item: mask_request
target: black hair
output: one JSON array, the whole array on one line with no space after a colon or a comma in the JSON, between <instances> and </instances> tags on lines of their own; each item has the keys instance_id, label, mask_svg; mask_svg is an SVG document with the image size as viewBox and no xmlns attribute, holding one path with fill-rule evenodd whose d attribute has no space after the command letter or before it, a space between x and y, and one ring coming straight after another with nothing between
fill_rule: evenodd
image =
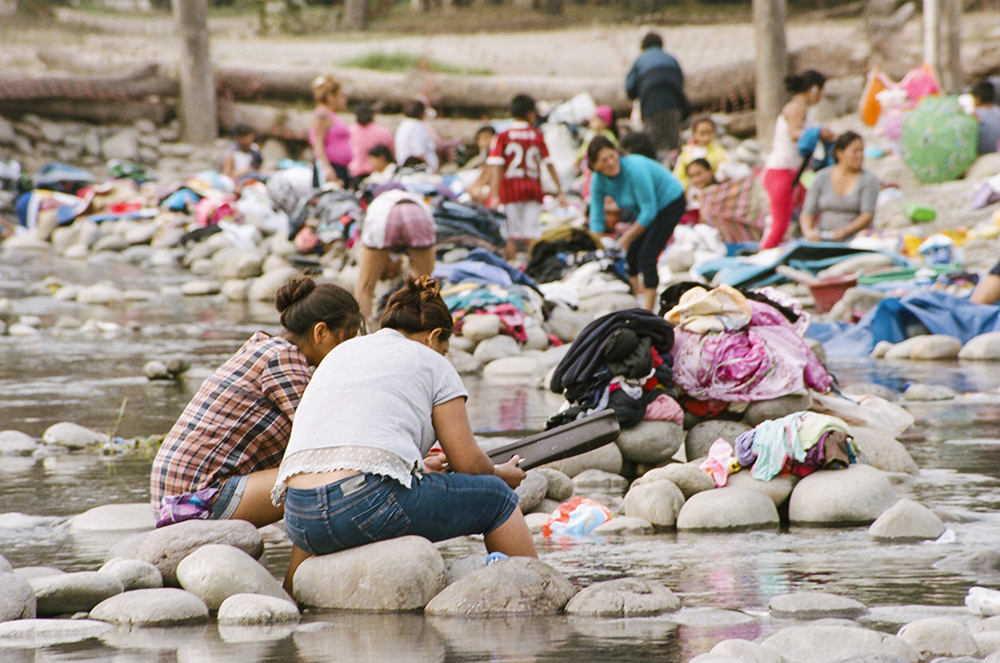
<instances>
[{"instance_id":1,"label":"black hair","mask_svg":"<svg viewBox=\"0 0 1000 663\"><path fill-rule=\"evenodd\" d=\"M370 105L365 103L360 103L355 110L355 117L358 124L364 126L371 124L374 119L374 111Z\"/></svg>"},{"instance_id":2,"label":"black hair","mask_svg":"<svg viewBox=\"0 0 1000 663\"><path fill-rule=\"evenodd\" d=\"M278 290L275 299L275 305L280 314L280 321L283 327L296 336L308 335L317 323L324 322L331 331L346 329L349 337L357 334L364 321L358 303L352 294L340 287L329 283L317 284L310 276L298 276L292 278Z\"/></svg>"},{"instance_id":3,"label":"black hair","mask_svg":"<svg viewBox=\"0 0 1000 663\"><path fill-rule=\"evenodd\" d=\"M378 157L390 162L394 161L392 153L387 146L379 144L371 148L368 153L368 157Z\"/></svg>"},{"instance_id":4,"label":"black hair","mask_svg":"<svg viewBox=\"0 0 1000 663\"><path fill-rule=\"evenodd\" d=\"M851 131L846 131L839 136L838 136L834 144L834 153L835 157L838 152L842 152L853 143L858 140L863 140L861 136L855 132Z\"/></svg>"},{"instance_id":5,"label":"black hair","mask_svg":"<svg viewBox=\"0 0 1000 663\"><path fill-rule=\"evenodd\" d=\"M394 329L401 332L415 334L441 329L441 340L447 342L454 330L454 323L450 311L440 295L440 285L436 279L424 276L418 279L411 275L405 278L402 288L392 295L388 301L381 319L381 327Z\"/></svg>"},{"instance_id":6,"label":"black hair","mask_svg":"<svg viewBox=\"0 0 1000 663\"><path fill-rule=\"evenodd\" d=\"M661 36L655 32L648 32L643 38L640 46L642 51L651 48L663 48L664 44Z\"/></svg>"},{"instance_id":7,"label":"black hair","mask_svg":"<svg viewBox=\"0 0 1000 663\"><path fill-rule=\"evenodd\" d=\"M593 138L588 146L587 153L588 162L593 169L593 163L596 163L599 153L604 149L609 148L616 151L618 149L612 141L606 135L598 135Z\"/></svg>"},{"instance_id":8,"label":"black hair","mask_svg":"<svg viewBox=\"0 0 1000 663\"><path fill-rule=\"evenodd\" d=\"M479 136L484 133L488 133L492 136L496 135L497 131L491 124L487 124L482 126L476 131L475 136L478 139Z\"/></svg>"},{"instance_id":9,"label":"black hair","mask_svg":"<svg viewBox=\"0 0 1000 663\"><path fill-rule=\"evenodd\" d=\"M793 94L797 94L809 91L813 87L823 88L827 78L816 70L808 70L803 73L790 75L785 77L785 86L787 91Z\"/></svg>"},{"instance_id":10,"label":"black hair","mask_svg":"<svg viewBox=\"0 0 1000 663\"><path fill-rule=\"evenodd\" d=\"M536 103L533 98L525 94L518 94L513 99L510 107L512 116L516 119L526 119L530 113L536 111Z\"/></svg>"},{"instance_id":11,"label":"black hair","mask_svg":"<svg viewBox=\"0 0 1000 663\"><path fill-rule=\"evenodd\" d=\"M989 104L994 102L996 97L996 88L989 80L983 80L975 84L971 90L971 94L979 100L980 102Z\"/></svg>"},{"instance_id":12,"label":"black hair","mask_svg":"<svg viewBox=\"0 0 1000 663\"><path fill-rule=\"evenodd\" d=\"M689 162L685 168L685 171L693 165L698 165L712 173L713 171L711 164L704 158L697 158Z\"/></svg>"},{"instance_id":13,"label":"black hair","mask_svg":"<svg viewBox=\"0 0 1000 663\"><path fill-rule=\"evenodd\" d=\"M254 134L254 130L246 124L241 123L232 128L232 135L235 137L241 137Z\"/></svg>"},{"instance_id":14,"label":"black hair","mask_svg":"<svg viewBox=\"0 0 1000 663\"><path fill-rule=\"evenodd\" d=\"M637 154L655 160L657 149L655 144L649 135L644 132L632 132L623 137L620 143L621 150L627 154Z\"/></svg>"},{"instance_id":15,"label":"black hair","mask_svg":"<svg viewBox=\"0 0 1000 663\"><path fill-rule=\"evenodd\" d=\"M693 119L690 124L692 131L700 124L704 123L708 123L713 127L713 131L717 131L717 125L715 121L711 116L706 114L698 116Z\"/></svg>"},{"instance_id":16,"label":"black hair","mask_svg":"<svg viewBox=\"0 0 1000 663\"><path fill-rule=\"evenodd\" d=\"M422 157L414 155L411 155L403 162L402 167L407 168L415 168L426 165L426 160Z\"/></svg>"},{"instance_id":17,"label":"black hair","mask_svg":"<svg viewBox=\"0 0 1000 663\"><path fill-rule=\"evenodd\" d=\"M418 99L413 99L403 104L402 111L404 116L415 119L422 119L425 113L426 109L424 102Z\"/></svg>"}]
</instances>

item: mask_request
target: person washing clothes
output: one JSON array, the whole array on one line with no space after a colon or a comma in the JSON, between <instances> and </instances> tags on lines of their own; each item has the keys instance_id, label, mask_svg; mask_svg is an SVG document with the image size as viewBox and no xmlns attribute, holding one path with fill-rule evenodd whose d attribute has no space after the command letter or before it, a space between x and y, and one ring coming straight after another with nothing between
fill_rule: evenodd
<instances>
[{"instance_id":1,"label":"person washing clothes","mask_svg":"<svg viewBox=\"0 0 1000 663\"><path fill-rule=\"evenodd\" d=\"M618 206L635 214L637 220L621 233L616 242L625 251L634 292L641 297L643 306L648 310L654 310L659 282L657 261L686 209L684 188L670 172L657 162L640 155L621 156L614 144L604 136L598 136L591 142L588 152L588 159L594 171L591 188L590 229L597 234L606 232L604 196L611 197Z\"/></svg>"},{"instance_id":2,"label":"person washing clothes","mask_svg":"<svg viewBox=\"0 0 1000 663\"><path fill-rule=\"evenodd\" d=\"M808 110L821 100L826 79L824 75L814 70L808 70L802 74L787 76L785 80L786 89L793 95L791 100L785 105L776 121L771 153L766 161L763 176L763 185L770 199L771 224L759 245L761 250L773 248L781 244L790 226L795 206L796 180L804 158L799 154L798 141L806 127ZM833 133L824 127L820 132L821 141L833 141Z\"/></svg>"},{"instance_id":3,"label":"person washing clothes","mask_svg":"<svg viewBox=\"0 0 1000 663\"><path fill-rule=\"evenodd\" d=\"M555 183L560 206L566 207L566 199L555 167L549 159L549 153L543 136L534 126L538 119L535 102L530 96L519 94L511 101L511 111L514 121L509 128L494 137L487 162L492 171L491 190L495 191L507 219L505 255L508 262L514 261L518 243L525 242L529 252L541 234L541 208L544 195L541 179L541 168L544 163Z\"/></svg>"},{"instance_id":4,"label":"person washing clothes","mask_svg":"<svg viewBox=\"0 0 1000 663\"><path fill-rule=\"evenodd\" d=\"M682 147L673 171L674 175L687 190L689 183L687 169L690 164L697 159L703 159L709 164L714 177L721 165L728 160L728 153L717 141L717 127L713 119L708 116L702 116L695 119L692 123L692 134L690 140Z\"/></svg>"}]
</instances>

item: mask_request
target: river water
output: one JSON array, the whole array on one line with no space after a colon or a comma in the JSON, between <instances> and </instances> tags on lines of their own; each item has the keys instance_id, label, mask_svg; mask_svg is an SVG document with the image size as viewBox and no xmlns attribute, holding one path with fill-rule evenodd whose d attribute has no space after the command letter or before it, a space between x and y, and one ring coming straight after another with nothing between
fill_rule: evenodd
<instances>
[{"instance_id":1,"label":"river water","mask_svg":"<svg viewBox=\"0 0 1000 663\"><path fill-rule=\"evenodd\" d=\"M864 528L829 529L796 527L770 531L713 534L676 533L567 542L540 541L540 556L580 587L601 580L633 575L659 580L679 594L685 607L678 613L655 619L595 620L564 617L476 620L426 618L421 615L306 613L299 628L248 631L215 626L113 633L99 640L47 648L0 651L0 661L155 661L164 663L288 661L686 661L727 637L754 639L786 625L768 617L766 606L773 595L814 588L855 598L872 608L865 619L870 626L892 632L905 622L931 614L967 618L962 599L972 584L1000 585L996 564L969 562L976 553L1000 548L1000 463L996 460L1000 444L1000 372L990 366L958 363L860 362L830 366L843 385L873 381L900 392L908 382L944 383L962 394L957 400L911 408L918 421L902 439L921 468L920 477L897 483L896 490L938 511L950 529L937 543L885 544L870 541ZM0 429L17 429L38 437L52 424L68 420L125 438L165 433L205 376L258 328L276 331L276 313L267 307L231 303L220 297L184 298L177 288L188 277L179 270L142 268L114 255L77 263L43 255L0 256L0 297L11 297L18 313L42 317L43 333L33 337L0 337ZM66 518L100 504L148 501L149 457L66 455L41 459L5 458L0 463L0 551L14 566L51 565L68 571L97 570L111 541L69 533ZM529 385L494 385L471 377L469 409L474 428L484 432L539 429L559 404L557 396ZM113 307L95 307L55 301L44 280L54 276L67 282L88 284L107 279L120 287L155 292L150 300ZM146 360L187 357L193 365L188 378L175 382L149 382L140 371ZM280 543L267 545L268 566L282 577L289 547ZM446 557L482 552L482 542L462 540L443 546ZM70 320L89 322L84 330L51 328Z\"/></svg>"}]
</instances>

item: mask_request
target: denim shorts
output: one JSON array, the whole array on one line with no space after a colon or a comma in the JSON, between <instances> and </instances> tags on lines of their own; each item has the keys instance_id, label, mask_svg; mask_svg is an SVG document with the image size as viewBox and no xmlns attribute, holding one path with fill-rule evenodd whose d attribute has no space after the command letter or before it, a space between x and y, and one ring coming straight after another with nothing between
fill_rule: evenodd
<instances>
[{"instance_id":1,"label":"denim shorts","mask_svg":"<svg viewBox=\"0 0 1000 663\"><path fill-rule=\"evenodd\" d=\"M506 522L517 506L518 496L500 478L493 476L430 473L414 479L409 489L393 479L373 474L359 474L321 487L309 489L287 488L285 507L286 530L291 540L299 548L316 556L406 535L419 535L434 542L469 534L488 534Z\"/></svg>"},{"instance_id":2,"label":"denim shorts","mask_svg":"<svg viewBox=\"0 0 1000 663\"><path fill-rule=\"evenodd\" d=\"M224 482L211 505L209 519L218 520L230 520L240 502L248 481L248 476L231 476Z\"/></svg>"}]
</instances>

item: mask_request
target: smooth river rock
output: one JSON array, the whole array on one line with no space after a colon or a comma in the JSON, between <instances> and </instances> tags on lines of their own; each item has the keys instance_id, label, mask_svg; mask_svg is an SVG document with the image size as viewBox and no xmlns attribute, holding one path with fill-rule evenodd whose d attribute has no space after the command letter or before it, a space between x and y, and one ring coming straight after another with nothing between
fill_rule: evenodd
<instances>
[{"instance_id":1,"label":"smooth river rock","mask_svg":"<svg viewBox=\"0 0 1000 663\"><path fill-rule=\"evenodd\" d=\"M818 591L801 591L793 593L775 596L770 601L768 607L774 617L804 620L813 620L825 618L832 618L853 619L866 612L867 608L864 604L849 598Z\"/></svg>"},{"instance_id":2,"label":"smooth river rock","mask_svg":"<svg viewBox=\"0 0 1000 663\"><path fill-rule=\"evenodd\" d=\"M0 622L24 619L33 619L36 615L36 600L34 591L27 580L11 572L0 573Z\"/></svg>"},{"instance_id":3,"label":"smooth river rock","mask_svg":"<svg viewBox=\"0 0 1000 663\"><path fill-rule=\"evenodd\" d=\"M719 420L709 420L698 424L688 431L685 440L686 458L691 459L706 457L711 446L717 439L724 439L732 445L738 436L752 428L744 422Z\"/></svg>"},{"instance_id":4,"label":"smooth river rock","mask_svg":"<svg viewBox=\"0 0 1000 663\"><path fill-rule=\"evenodd\" d=\"M270 271L266 271L262 276L252 280L247 294L249 301L260 301L273 302L278 290L292 278L298 274L298 270L292 267L280 267Z\"/></svg>"},{"instance_id":5,"label":"smooth river rock","mask_svg":"<svg viewBox=\"0 0 1000 663\"><path fill-rule=\"evenodd\" d=\"M754 427L766 420L778 419L793 413L808 410L812 404L812 399L809 393L803 394L792 394L771 399L752 402L745 411L743 421L750 426Z\"/></svg>"},{"instance_id":6,"label":"smooth river rock","mask_svg":"<svg viewBox=\"0 0 1000 663\"><path fill-rule=\"evenodd\" d=\"M72 518L69 524L70 529L74 531L93 531L119 532L128 531L146 531L155 529L156 516L148 503L133 503L131 504L117 504L105 505L93 508Z\"/></svg>"},{"instance_id":7,"label":"smooth river rock","mask_svg":"<svg viewBox=\"0 0 1000 663\"><path fill-rule=\"evenodd\" d=\"M232 520L227 521L189 520L128 538L111 548L106 558L124 557L146 561L157 567L162 575L164 584L169 587L178 587L176 571L179 564L188 555L202 546L210 544L221 544L233 546L242 550L254 558L259 559L263 553L264 547L262 538L256 527L246 521Z\"/></svg>"},{"instance_id":8,"label":"smooth river rock","mask_svg":"<svg viewBox=\"0 0 1000 663\"><path fill-rule=\"evenodd\" d=\"M232 595L246 593L272 596L285 600L289 599L279 583L264 566L244 551L229 545L212 544L203 546L189 554L178 564L176 574L181 587L202 599L210 610L217 610L226 599Z\"/></svg>"},{"instance_id":9,"label":"smooth river rock","mask_svg":"<svg viewBox=\"0 0 1000 663\"><path fill-rule=\"evenodd\" d=\"M977 656L978 648L975 640L967 627L956 620L942 617L920 619L909 623L899 630L897 637L911 645L920 655L922 660L929 660L936 657Z\"/></svg>"},{"instance_id":10,"label":"smooth river rock","mask_svg":"<svg viewBox=\"0 0 1000 663\"><path fill-rule=\"evenodd\" d=\"M14 569L7 559L0 554L0 574L9 573L13 572Z\"/></svg>"},{"instance_id":11,"label":"smooth river rock","mask_svg":"<svg viewBox=\"0 0 1000 663\"><path fill-rule=\"evenodd\" d=\"M474 358L484 365L488 364L495 360L507 357L514 357L521 354L521 350L520 346L514 338L506 335L498 335L480 342L473 353Z\"/></svg>"},{"instance_id":12,"label":"smooth river rock","mask_svg":"<svg viewBox=\"0 0 1000 663\"><path fill-rule=\"evenodd\" d=\"M675 527L677 520L677 516L685 502L683 494L678 487L669 481L659 480L637 486L633 486L624 497L622 508L625 515L646 520L655 527Z\"/></svg>"},{"instance_id":13,"label":"smooth river rock","mask_svg":"<svg viewBox=\"0 0 1000 663\"><path fill-rule=\"evenodd\" d=\"M207 607L201 599L187 591L175 588L154 588L135 590L107 599L90 611L90 619L114 624L127 625L138 627L160 627L202 623L208 620L209 612Z\"/></svg>"},{"instance_id":14,"label":"smooth river rock","mask_svg":"<svg viewBox=\"0 0 1000 663\"><path fill-rule=\"evenodd\" d=\"M241 279L247 279L261 276L265 256L257 251L233 247L228 247L220 250L212 256L212 273L215 278L220 280Z\"/></svg>"},{"instance_id":15,"label":"smooth river rock","mask_svg":"<svg viewBox=\"0 0 1000 663\"><path fill-rule=\"evenodd\" d=\"M62 422L50 426L43 434L43 443L51 445L60 446L72 451L84 449L106 443L110 441L107 435L93 431L77 424L70 422Z\"/></svg>"},{"instance_id":16,"label":"smooth river rock","mask_svg":"<svg viewBox=\"0 0 1000 663\"><path fill-rule=\"evenodd\" d=\"M919 472L918 466L904 445L897 440L877 430L855 425L850 427L860 454L860 460L869 465L886 472L903 473L916 476Z\"/></svg>"},{"instance_id":17,"label":"smooth river rock","mask_svg":"<svg viewBox=\"0 0 1000 663\"><path fill-rule=\"evenodd\" d=\"M652 616L678 610L681 605L680 601L670 589L655 581L638 578L623 578L593 584L575 595L566 606L565 611L569 614L584 616L611 618Z\"/></svg>"},{"instance_id":18,"label":"smooth river rock","mask_svg":"<svg viewBox=\"0 0 1000 663\"><path fill-rule=\"evenodd\" d=\"M489 565L464 577L443 590L428 603L425 609L425 614L460 616L483 616L522 615L558 612L563 609L576 592L570 582L551 567L538 559L523 557L512 557Z\"/></svg>"},{"instance_id":19,"label":"smooth river rock","mask_svg":"<svg viewBox=\"0 0 1000 663\"><path fill-rule=\"evenodd\" d=\"M604 446L582 454L565 459L546 464L543 466L558 470L573 478L587 469L596 469L615 474L621 472L623 460L621 452L615 441Z\"/></svg>"},{"instance_id":20,"label":"smooth river rock","mask_svg":"<svg viewBox=\"0 0 1000 663\"><path fill-rule=\"evenodd\" d=\"M684 442L685 434L681 425L668 421L644 420L632 428L622 430L616 443L621 450L623 458L636 463L657 464L669 460L678 450Z\"/></svg>"},{"instance_id":21,"label":"smooth river rock","mask_svg":"<svg viewBox=\"0 0 1000 663\"><path fill-rule=\"evenodd\" d=\"M222 603L218 610L218 620L219 624L247 626L263 626L275 624L292 623L299 621L300 615L298 608L293 602L272 596L249 593L238 593L230 596Z\"/></svg>"},{"instance_id":22,"label":"smooth river rock","mask_svg":"<svg viewBox=\"0 0 1000 663\"><path fill-rule=\"evenodd\" d=\"M844 660L865 661L894 660L888 657L897 656L910 663L917 663L920 659L918 652L909 644L895 636L853 626L826 624L821 623L783 628L759 643L781 653L789 663L821 663Z\"/></svg>"},{"instance_id":23,"label":"smooth river rock","mask_svg":"<svg viewBox=\"0 0 1000 663\"><path fill-rule=\"evenodd\" d=\"M855 464L845 469L815 472L799 481L791 494L789 506L789 519L794 524L846 525L870 524L893 505L897 500L890 483L884 473L869 466Z\"/></svg>"},{"instance_id":24,"label":"smooth river rock","mask_svg":"<svg viewBox=\"0 0 1000 663\"><path fill-rule=\"evenodd\" d=\"M547 487L546 498L560 502L564 501L572 497L574 489L574 484L572 479L564 473L554 469L546 467L535 468L534 471L544 475L547 481Z\"/></svg>"},{"instance_id":25,"label":"smooth river rock","mask_svg":"<svg viewBox=\"0 0 1000 663\"><path fill-rule=\"evenodd\" d=\"M461 336L476 344L499 335L501 328L501 321L499 316L495 314L468 314L463 319Z\"/></svg>"},{"instance_id":26,"label":"smooth river rock","mask_svg":"<svg viewBox=\"0 0 1000 663\"><path fill-rule=\"evenodd\" d=\"M609 535L638 534L644 534L651 533L654 529L652 524L644 519L630 516L615 516L595 528L591 533L598 536Z\"/></svg>"},{"instance_id":27,"label":"smooth river rock","mask_svg":"<svg viewBox=\"0 0 1000 663\"><path fill-rule=\"evenodd\" d=\"M665 466L650 470L632 483L633 488L637 486L659 480L667 480L673 483L679 488L686 499L700 492L715 489L715 484L711 475L691 464L683 463L672 463Z\"/></svg>"},{"instance_id":28,"label":"smooth river rock","mask_svg":"<svg viewBox=\"0 0 1000 663\"><path fill-rule=\"evenodd\" d=\"M34 591L37 603L36 611L39 616L45 617L91 610L95 606L108 598L122 593L124 588L120 580L114 576L98 572L79 572L33 578L28 581Z\"/></svg>"},{"instance_id":29,"label":"smooth river rock","mask_svg":"<svg viewBox=\"0 0 1000 663\"><path fill-rule=\"evenodd\" d=\"M962 342L957 338L944 335L925 335L908 339L909 359L914 360L944 360L957 358L962 348ZM891 358L892 349L885 358Z\"/></svg>"},{"instance_id":30,"label":"smooth river rock","mask_svg":"<svg viewBox=\"0 0 1000 663\"><path fill-rule=\"evenodd\" d=\"M389 611L414 610L422 608L445 587L446 568L440 553L428 540L418 536L404 536L330 554L306 559L296 570L293 581L295 600L303 606L345 610L376 610Z\"/></svg>"},{"instance_id":31,"label":"smooth river rock","mask_svg":"<svg viewBox=\"0 0 1000 663\"><path fill-rule=\"evenodd\" d=\"M623 477L617 474L595 469L588 469L576 475L572 479L576 494L588 494L597 493L623 495L628 487L628 481Z\"/></svg>"},{"instance_id":32,"label":"smooth river rock","mask_svg":"<svg viewBox=\"0 0 1000 663\"><path fill-rule=\"evenodd\" d=\"M532 356L512 356L496 359L490 362L483 368L483 376L485 380L495 382L511 382L516 381L525 382L529 381L538 369L538 359Z\"/></svg>"},{"instance_id":33,"label":"smooth river rock","mask_svg":"<svg viewBox=\"0 0 1000 663\"><path fill-rule=\"evenodd\" d=\"M974 337L964 344L958 354L958 359L968 360L991 361L1000 360L1000 332L988 332Z\"/></svg>"},{"instance_id":34,"label":"smooth river rock","mask_svg":"<svg viewBox=\"0 0 1000 663\"><path fill-rule=\"evenodd\" d=\"M109 284L96 284L82 289L77 295L76 300L81 303L95 305L106 305L120 302L124 300L124 295L122 291L115 287Z\"/></svg>"},{"instance_id":35,"label":"smooth river rock","mask_svg":"<svg viewBox=\"0 0 1000 663\"><path fill-rule=\"evenodd\" d=\"M482 364L469 353L461 350L451 349L447 358L460 375L479 373L482 369Z\"/></svg>"},{"instance_id":36,"label":"smooth river rock","mask_svg":"<svg viewBox=\"0 0 1000 663\"><path fill-rule=\"evenodd\" d=\"M945 532L946 528L941 518L928 508L910 499L904 498L880 515L868 529L868 534L875 539L893 541L935 540Z\"/></svg>"},{"instance_id":37,"label":"smooth river rock","mask_svg":"<svg viewBox=\"0 0 1000 663\"><path fill-rule=\"evenodd\" d=\"M139 589L159 588L163 586L162 576L156 567L145 561L123 558L116 558L107 562L100 568L99 572L114 576L121 582L126 592Z\"/></svg>"},{"instance_id":38,"label":"smooth river rock","mask_svg":"<svg viewBox=\"0 0 1000 663\"><path fill-rule=\"evenodd\" d=\"M768 481L762 481L754 478L748 469L728 475L726 488L746 489L755 491L765 495L778 507L786 501L799 480L799 476L791 475L777 476Z\"/></svg>"},{"instance_id":39,"label":"smooth river rock","mask_svg":"<svg viewBox=\"0 0 1000 663\"><path fill-rule=\"evenodd\" d=\"M710 652L711 655L722 657L742 663L786 663L785 659L779 652L752 641L736 639L722 641L715 645Z\"/></svg>"},{"instance_id":40,"label":"smooth river rock","mask_svg":"<svg viewBox=\"0 0 1000 663\"><path fill-rule=\"evenodd\" d=\"M906 389L903 394L904 400L911 401L934 401L949 400L956 397L957 393L949 387L941 385L917 384L913 384Z\"/></svg>"},{"instance_id":41,"label":"smooth river rock","mask_svg":"<svg viewBox=\"0 0 1000 663\"><path fill-rule=\"evenodd\" d=\"M779 523L778 513L772 500L760 492L743 488L724 487L709 491L700 492L686 501L677 516L676 525L679 530L705 530L748 529L776 527Z\"/></svg>"},{"instance_id":42,"label":"smooth river rock","mask_svg":"<svg viewBox=\"0 0 1000 663\"><path fill-rule=\"evenodd\" d=\"M548 490L549 484L548 480L545 475L535 469L527 471L525 478L515 490L519 500L518 504L522 512L526 513L537 507L545 497Z\"/></svg>"},{"instance_id":43,"label":"smooth river rock","mask_svg":"<svg viewBox=\"0 0 1000 663\"><path fill-rule=\"evenodd\" d=\"M33 437L22 432L14 430L7 430L0 432L0 456L29 456L40 446Z\"/></svg>"},{"instance_id":44,"label":"smooth river rock","mask_svg":"<svg viewBox=\"0 0 1000 663\"><path fill-rule=\"evenodd\" d=\"M8 647L13 648L33 649L74 643L98 637L110 630L111 626L102 622L87 620L45 619L25 619L0 623L0 654L5 650L10 654Z\"/></svg>"}]
</instances>

